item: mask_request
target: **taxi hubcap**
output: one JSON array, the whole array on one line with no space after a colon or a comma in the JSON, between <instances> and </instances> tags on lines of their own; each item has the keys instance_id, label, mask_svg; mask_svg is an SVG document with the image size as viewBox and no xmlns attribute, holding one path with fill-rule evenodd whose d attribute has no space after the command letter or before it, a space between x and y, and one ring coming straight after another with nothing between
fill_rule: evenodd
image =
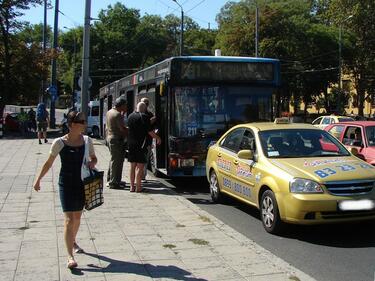
<instances>
[{"instance_id":1,"label":"taxi hubcap","mask_svg":"<svg viewBox=\"0 0 375 281\"><path fill-rule=\"evenodd\" d=\"M212 193L216 195L218 191L217 182L217 178L215 174L216 173L212 173L211 175L210 182L210 188Z\"/></svg>"},{"instance_id":2,"label":"taxi hubcap","mask_svg":"<svg viewBox=\"0 0 375 281\"><path fill-rule=\"evenodd\" d=\"M268 227L271 227L274 221L274 208L273 203L271 198L267 196L267 197L264 198L262 206L262 215L264 224Z\"/></svg>"}]
</instances>

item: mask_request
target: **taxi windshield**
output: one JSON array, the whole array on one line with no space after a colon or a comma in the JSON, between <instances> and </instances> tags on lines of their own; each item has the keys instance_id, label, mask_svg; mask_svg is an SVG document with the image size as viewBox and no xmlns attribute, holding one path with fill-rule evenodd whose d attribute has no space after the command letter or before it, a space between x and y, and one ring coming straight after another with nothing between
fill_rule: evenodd
<instances>
[{"instance_id":1,"label":"taxi windshield","mask_svg":"<svg viewBox=\"0 0 375 281\"><path fill-rule=\"evenodd\" d=\"M259 132L260 139L265 156L271 158L293 158L318 157L322 156L326 157L335 156L349 156L350 154L343 145L342 145L333 137L327 132L322 130L302 129L284 129L282 130L268 130Z\"/></svg>"}]
</instances>

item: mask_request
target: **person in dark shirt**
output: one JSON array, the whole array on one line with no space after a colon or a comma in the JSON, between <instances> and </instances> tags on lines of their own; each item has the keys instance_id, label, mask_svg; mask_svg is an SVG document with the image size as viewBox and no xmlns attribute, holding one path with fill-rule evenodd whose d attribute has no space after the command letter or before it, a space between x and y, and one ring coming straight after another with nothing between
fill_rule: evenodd
<instances>
[{"instance_id":1,"label":"person in dark shirt","mask_svg":"<svg viewBox=\"0 0 375 281\"><path fill-rule=\"evenodd\" d=\"M130 114L128 118L128 147L129 151L128 156L128 160L131 164L130 175L130 192L138 191L136 192L142 192L141 182L143 175L145 163L147 163L147 137L149 136L156 139L156 143L158 144L162 143L160 137L156 135L151 126L150 119L145 113L147 108L146 104L140 101L137 105L137 110Z\"/></svg>"}]
</instances>

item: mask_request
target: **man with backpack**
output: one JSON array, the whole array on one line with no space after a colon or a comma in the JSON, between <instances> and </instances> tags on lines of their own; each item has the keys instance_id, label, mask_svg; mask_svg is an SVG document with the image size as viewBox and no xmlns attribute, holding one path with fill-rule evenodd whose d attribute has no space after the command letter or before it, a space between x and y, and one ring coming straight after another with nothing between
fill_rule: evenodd
<instances>
[{"instance_id":1,"label":"man with backpack","mask_svg":"<svg viewBox=\"0 0 375 281\"><path fill-rule=\"evenodd\" d=\"M37 128L38 134L39 144L42 144L42 138L44 138L44 142L46 143L48 142L47 137L47 129L49 121L48 112L44 103L39 103L37 107L37 111L36 115L37 119Z\"/></svg>"}]
</instances>

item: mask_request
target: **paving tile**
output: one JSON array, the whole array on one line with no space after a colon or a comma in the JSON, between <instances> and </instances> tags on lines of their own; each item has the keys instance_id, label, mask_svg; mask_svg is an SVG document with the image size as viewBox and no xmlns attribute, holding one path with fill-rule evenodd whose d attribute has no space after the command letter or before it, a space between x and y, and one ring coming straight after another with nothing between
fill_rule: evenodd
<instances>
[{"instance_id":1,"label":"paving tile","mask_svg":"<svg viewBox=\"0 0 375 281\"><path fill-rule=\"evenodd\" d=\"M196 269L192 270L192 272L197 278L201 278L209 280L217 280L238 279L242 279L242 276L240 275L235 271L229 267L223 265L219 267L211 267L207 269Z\"/></svg>"}]
</instances>

